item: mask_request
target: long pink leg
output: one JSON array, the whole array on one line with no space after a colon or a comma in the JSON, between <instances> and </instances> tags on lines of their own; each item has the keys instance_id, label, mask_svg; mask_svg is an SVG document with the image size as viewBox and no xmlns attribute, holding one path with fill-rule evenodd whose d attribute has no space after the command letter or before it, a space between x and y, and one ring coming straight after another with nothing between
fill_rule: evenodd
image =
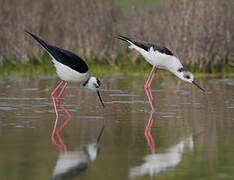
<instances>
[{"instance_id":1,"label":"long pink leg","mask_svg":"<svg viewBox=\"0 0 234 180\"><path fill-rule=\"evenodd\" d=\"M157 68L156 68L148 84L149 86L147 87L150 87L153 79L155 76L158 70Z\"/></svg>"},{"instance_id":2,"label":"long pink leg","mask_svg":"<svg viewBox=\"0 0 234 180\"><path fill-rule=\"evenodd\" d=\"M53 140L52 138L52 143L56 145L60 153L61 152L66 152L67 150L67 148L62 139L60 135L60 132L66 125L70 120L71 118L71 116L67 111L60 103L59 101L68 83L66 82L59 94L57 98L56 97L56 102L59 106L68 116L68 117L64 123L58 127L57 132L56 130L56 135L59 142L59 145L54 138Z\"/></svg>"},{"instance_id":3,"label":"long pink leg","mask_svg":"<svg viewBox=\"0 0 234 180\"><path fill-rule=\"evenodd\" d=\"M153 66L149 76L148 77L148 78L144 86L145 87L145 91L148 87L148 83L154 70L155 66Z\"/></svg>"},{"instance_id":4,"label":"long pink leg","mask_svg":"<svg viewBox=\"0 0 234 180\"><path fill-rule=\"evenodd\" d=\"M51 138L54 138L54 135L57 124L58 118L58 114L55 102L54 96L55 92L60 88L58 87L61 87L64 81L61 81L57 87L52 91L51 96L53 103L54 109L56 114L56 118L54 123L53 130L51 136Z\"/></svg>"},{"instance_id":5,"label":"long pink leg","mask_svg":"<svg viewBox=\"0 0 234 180\"><path fill-rule=\"evenodd\" d=\"M155 109L153 102L153 98L152 100L149 89L145 89L149 102L152 110L153 112Z\"/></svg>"},{"instance_id":6,"label":"long pink leg","mask_svg":"<svg viewBox=\"0 0 234 180\"><path fill-rule=\"evenodd\" d=\"M55 130L57 125L58 113L56 113L56 119L53 130L51 138L52 139L52 143L56 145L58 150L60 151L58 152L66 152L67 148L65 144L64 144L62 139L60 135L60 132L70 120L71 119L71 115L67 112L65 108L60 104L59 100L63 93L67 85L67 81L64 86L60 92L57 98L56 99L57 100L54 100L54 97L53 99L53 103L54 103L56 109L56 107L55 102L61 107L59 108L62 108L69 117L65 122L64 120L64 123L57 129L56 133L59 143L59 145L57 142L54 137ZM53 96L54 94L57 90L62 84L60 84L60 86L53 91Z\"/></svg>"},{"instance_id":7,"label":"long pink leg","mask_svg":"<svg viewBox=\"0 0 234 180\"><path fill-rule=\"evenodd\" d=\"M152 110L154 110L154 106L152 102L153 102L153 98L151 92L150 90L149 92L150 85L149 87L149 82L151 85L152 79L153 76L154 78L155 74L155 72L152 77L152 73L154 72L155 66L153 66L149 76L144 86L148 99L151 106Z\"/></svg>"},{"instance_id":8,"label":"long pink leg","mask_svg":"<svg viewBox=\"0 0 234 180\"><path fill-rule=\"evenodd\" d=\"M68 83L66 82L61 91L56 100L56 102L63 111L67 114L69 118L73 118L72 117L68 111L61 105L59 101L61 96L62 96L63 93Z\"/></svg>"},{"instance_id":9,"label":"long pink leg","mask_svg":"<svg viewBox=\"0 0 234 180\"><path fill-rule=\"evenodd\" d=\"M149 93L153 102L154 102L153 99L153 98L151 90L151 84L158 70L157 67L152 75L150 80L148 84Z\"/></svg>"}]
</instances>

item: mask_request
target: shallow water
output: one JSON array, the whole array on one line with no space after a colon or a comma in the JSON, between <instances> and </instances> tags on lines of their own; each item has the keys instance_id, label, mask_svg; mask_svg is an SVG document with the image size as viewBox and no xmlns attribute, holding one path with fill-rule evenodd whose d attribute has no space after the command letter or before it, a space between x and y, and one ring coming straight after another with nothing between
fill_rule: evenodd
<instances>
[{"instance_id":1,"label":"shallow water","mask_svg":"<svg viewBox=\"0 0 234 180\"><path fill-rule=\"evenodd\" d=\"M31 78L20 78L11 76L0 80L0 180L19 180L68 179L115 180L135 179L139 180L156 179L160 180L169 179L185 180L190 179L200 180L211 179L234 179L234 79L230 78L222 79L200 79L199 84L207 90L205 94L197 88L182 82L171 76L154 80L152 84L152 92L155 102L156 112L152 113L143 87L146 77L122 77L118 76L106 77L102 79L103 83L101 94L106 106L102 108L95 93L82 89L75 82L69 85L61 99L62 104L74 118L68 120L66 114L59 110L59 121L54 139L50 137L55 119L53 104L50 97L50 93L60 81L54 76L38 76ZM100 134L99 144L96 142Z\"/></svg>"}]
</instances>

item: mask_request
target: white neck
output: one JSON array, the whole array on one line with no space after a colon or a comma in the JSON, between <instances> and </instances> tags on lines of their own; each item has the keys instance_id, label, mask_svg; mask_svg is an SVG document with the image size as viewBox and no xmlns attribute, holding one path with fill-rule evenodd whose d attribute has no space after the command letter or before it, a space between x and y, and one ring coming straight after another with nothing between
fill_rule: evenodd
<instances>
[{"instance_id":1,"label":"white neck","mask_svg":"<svg viewBox=\"0 0 234 180\"><path fill-rule=\"evenodd\" d=\"M98 89L97 85L98 86L97 78L92 76L88 78L87 81L86 80L83 84L84 87L89 89L92 90L96 91Z\"/></svg>"}]
</instances>

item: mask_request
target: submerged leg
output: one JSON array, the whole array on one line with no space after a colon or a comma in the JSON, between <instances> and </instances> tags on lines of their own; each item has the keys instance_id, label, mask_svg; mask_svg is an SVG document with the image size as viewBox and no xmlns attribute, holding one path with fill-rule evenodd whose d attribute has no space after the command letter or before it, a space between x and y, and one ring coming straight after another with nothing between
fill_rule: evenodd
<instances>
[{"instance_id":1,"label":"submerged leg","mask_svg":"<svg viewBox=\"0 0 234 180\"><path fill-rule=\"evenodd\" d=\"M155 109L153 102L153 99L150 97L153 95L150 95L150 91L151 90L147 89L145 90L150 104L152 111L156 110Z\"/></svg>"},{"instance_id":2,"label":"submerged leg","mask_svg":"<svg viewBox=\"0 0 234 180\"><path fill-rule=\"evenodd\" d=\"M63 111L67 114L69 118L73 118L72 117L68 111L61 105L59 99L60 101L60 98L62 95L68 83L66 82L58 96L56 100L56 102Z\"/></svg>"},{"instance_id":3,"label":"submerged leg","mask_svg":"<svg viewBox=\"0 0 234 180\"><path fill-rule=\"evenodd\" d=\"M153 110L155 109L153 103L153 98L150 88L150 86L154 77L156 73L155 71L154 73L155 66L153 66L149 76L144 86L148 99L152 109Z\"/></svg>"},{"instance_id":4,"label":"submerged leg","mask_svg":"<svg viewBox=\"0 0 234 180\"><path fill-rule=\"evenodd\" d=\"M54 108L56 115L55 124L54 122L53 130L51 136L51 138L54 138L54 135L57 124L58 118L58 114L55 102L54 95L57 90L61 87L64 81L61 81L57 87L52 91L51 96L53 103Z\"/></svg>"},{"instance_id":5,"label":"submerged leg","mask_svg":"<svg viewBox=\"0 0 234 180\"><path fill-rule=\"evenodd\" d=\"M153 66L151 71L146 82L144 86L146 91L147 87L148 89L148 84L151 78L153 72L155 68L155 66Z\"/></svg>"},{"instance_id":6,"label":"submerged leg","mask_svg":"<svg viewBox=\"0 0 234 180\"><path fill-rule=\"evenodd\" d=\"M151 78L148 84L148 87L152 101L153 101L153 98L151 90L151 84L158 70L156 67L155 70L151 77Z\"/></svg>"}]
</instances>

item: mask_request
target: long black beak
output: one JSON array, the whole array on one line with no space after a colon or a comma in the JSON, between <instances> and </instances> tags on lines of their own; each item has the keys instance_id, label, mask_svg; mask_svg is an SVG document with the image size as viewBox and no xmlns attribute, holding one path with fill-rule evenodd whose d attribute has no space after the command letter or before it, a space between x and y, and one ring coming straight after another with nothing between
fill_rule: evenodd
<instances>
[{"instance_id":1,"label":"long black beak","mask_svg":"<svg viewBox=\"0 0 234 180\"><path fill-rule=\"evenodd\" d=\"M101 97L99 91L97 89L97 94L101 103L103 106L104 107L105 107Z\"/></svg>"},{"instance_id":2,"label":"long black beak","mask_svg":"<svg viewBox=\"0 0 234 180\"><path fill-rule=\"evenodd\" d=\"M196 82L192 81L192 83L204 92L205 92L205 90L199 86Z\"/></svg>"}]
</instances>

